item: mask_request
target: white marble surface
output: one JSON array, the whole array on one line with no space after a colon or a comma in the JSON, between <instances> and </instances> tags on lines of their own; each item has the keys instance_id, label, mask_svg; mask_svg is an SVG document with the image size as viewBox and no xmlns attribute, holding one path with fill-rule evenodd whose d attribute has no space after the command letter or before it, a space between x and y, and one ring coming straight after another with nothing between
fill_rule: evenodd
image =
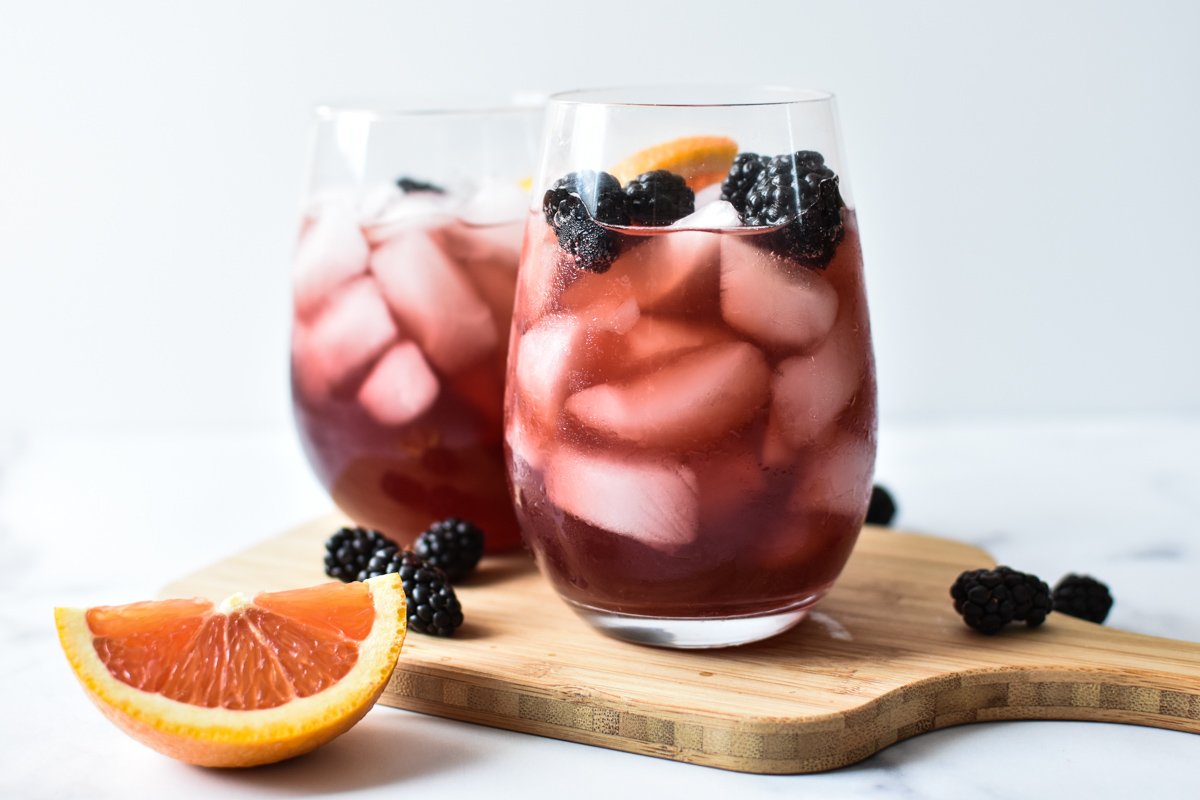
<instances>
[{"instance_id":1,"label":"white marble surface","mask_svg":"<svg viewBox=\"0 0 1200 800\"><path fill-rule=\"evenodd\" d=\"M1024 796L1181 797L1180 768L1200 757L1200 737L1174 732L1104 724L1033 722L980 724L930 733L892 747L854 767L822 775L767 777L731 773L485 728L379 707L353 731L315 754L272 767L234 773L190 768L160 756L121 735L85 700L58 649L50 614L53 605L121 602L152 597L165 580L324 511L328 506L287 430L0 431L0 797L265 797L298 795L494 797L730 796L983 798ZM901 504L900 525L982 544L1002 560L1052 580L1068 570L1092 572L1110 582L1118 599L1110 624L1141 632L1200 641L1200 608L1193 599L1200 563L1200 417L1165 419L1050 420L894 425L882 431L878 479L892 487Z\"/></svg>"}]
</instances>

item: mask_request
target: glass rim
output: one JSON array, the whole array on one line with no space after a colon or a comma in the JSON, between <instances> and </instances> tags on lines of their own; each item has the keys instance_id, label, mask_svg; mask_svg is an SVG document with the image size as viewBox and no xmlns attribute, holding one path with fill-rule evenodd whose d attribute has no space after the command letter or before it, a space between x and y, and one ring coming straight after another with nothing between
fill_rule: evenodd
<instances>
[{"instance_id":1,"label":"glass rim","mask_svg":"<svg viewBox=\"0 0 1200 800\"><path fill-rule=\"evenodd\" d=\"M378 120L414 117L473 117L519 115L544 112L544 104L530 101L507 103L503 102L455 105L415 104L408 106L401 102L323 102L311 106L311 116L320 121L330 121L345 117L360 117L371 120Z\"/></svg>"},{"instance_id":2,"label":"glass rim","mask_svg":"<svg viewBox=\"0 0 1200 800\"><path fill-rule=\"evenodd\" d=\"M808 89L781 85L751 84L653 84L649 85L630 85L568 90L549 95L546 104L600 106L638 108L722 108L783 106L811 103L826 103L835 100L834 92L821 89ZM734 99L715 101L692 101L630 100L628 96L643 93L682 94L687 92L724 94Z\"/></svg>"}]
</instances>

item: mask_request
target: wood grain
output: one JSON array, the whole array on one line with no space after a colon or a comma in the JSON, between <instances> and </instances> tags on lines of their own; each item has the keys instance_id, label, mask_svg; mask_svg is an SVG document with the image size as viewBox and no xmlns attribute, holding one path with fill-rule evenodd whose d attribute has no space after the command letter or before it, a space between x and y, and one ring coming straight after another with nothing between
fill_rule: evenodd
<instances>
[{"instance_id":1,"label":"wood grain","mask_svg":"<svg viewBox=\"0 0 1200 800\"><path fill-rule=\"evenodd\" d=\"M893 743L930 730L977 721L1012 719L1068 719L1137 724L1200 733L1200 645L1122 632L1056 614L1039 629L1014 628L996 637L980 636L964 626L952 609L947 589L960 570L995 564L983 550L950 540L867 527L837 587L798 628L766 642L720 651L672 651L619 642L596 633L561 603L524 554L485 559L478 573L458 590L468 621L453 639L411 635L381 703L487 725L720 768L759 773L800 773L827 770L857 762ZM323 541L342 521L335 515L304 525L168 585L162 595L222 597L232 592L288 588L322 581Z\"/></svg>"}]
</instances>

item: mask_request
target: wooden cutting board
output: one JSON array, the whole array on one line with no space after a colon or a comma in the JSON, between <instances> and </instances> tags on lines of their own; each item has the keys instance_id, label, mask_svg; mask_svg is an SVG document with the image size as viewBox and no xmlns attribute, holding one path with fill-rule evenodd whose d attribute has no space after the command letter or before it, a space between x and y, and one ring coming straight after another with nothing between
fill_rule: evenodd
<instances>
[{"instance_id":1,"label":"wooden cutting board","mask_svg":"<svg viewBox=\"0 0 1200 800\"><path fill-rule=\"evenodd\" d=\"M1200 733L1200 645L1121 632L1055 613L1040 629L1017 627L991 638L964 627L948 599L948 588L961 570L994 565L994 560L979 548L945 539L867 527L839 583L808 619L791 631L766 642L720 651L673 651L619 642L594 632L561 602L524 553L485 559L477 573L457 589L468 620L453 639L410 634L382 702L397 707L518 731L715 767L756 773L801 773L827 770L857 762L893 743L930 730L977 721L1016 719L1068 719L1137 724ZM322 570L323 541L343 520L334 514L259 544L168 585L162 595L222 597L234 591L293 588L326 580Z\"/></svg>"}]
</instances>

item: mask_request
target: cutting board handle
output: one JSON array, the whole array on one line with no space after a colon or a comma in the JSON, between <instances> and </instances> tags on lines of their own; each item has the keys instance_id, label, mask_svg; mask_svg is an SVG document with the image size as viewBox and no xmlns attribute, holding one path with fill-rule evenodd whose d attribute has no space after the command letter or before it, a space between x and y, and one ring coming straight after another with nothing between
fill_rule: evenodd
<instances>
[{"instance_id":1,"label":"cutting board handle","mask_svg":"<svg viewBox=\"0 0 1200 800\"><path fill-rule=\"evenodd\" d=\"M1134 634L1059 615L1053 615L1045 627L1054 629L1053 651L1048 648L1044 667L1038 665L1039 631L1017 632L1004 636L1004 648L1029 656L1021 666L961 673L933 696L935 710L934 728L967 722L1006 719L1072 719L1136 724L1200 733L1200 644Z\"/></svg>"}]
</instances>

